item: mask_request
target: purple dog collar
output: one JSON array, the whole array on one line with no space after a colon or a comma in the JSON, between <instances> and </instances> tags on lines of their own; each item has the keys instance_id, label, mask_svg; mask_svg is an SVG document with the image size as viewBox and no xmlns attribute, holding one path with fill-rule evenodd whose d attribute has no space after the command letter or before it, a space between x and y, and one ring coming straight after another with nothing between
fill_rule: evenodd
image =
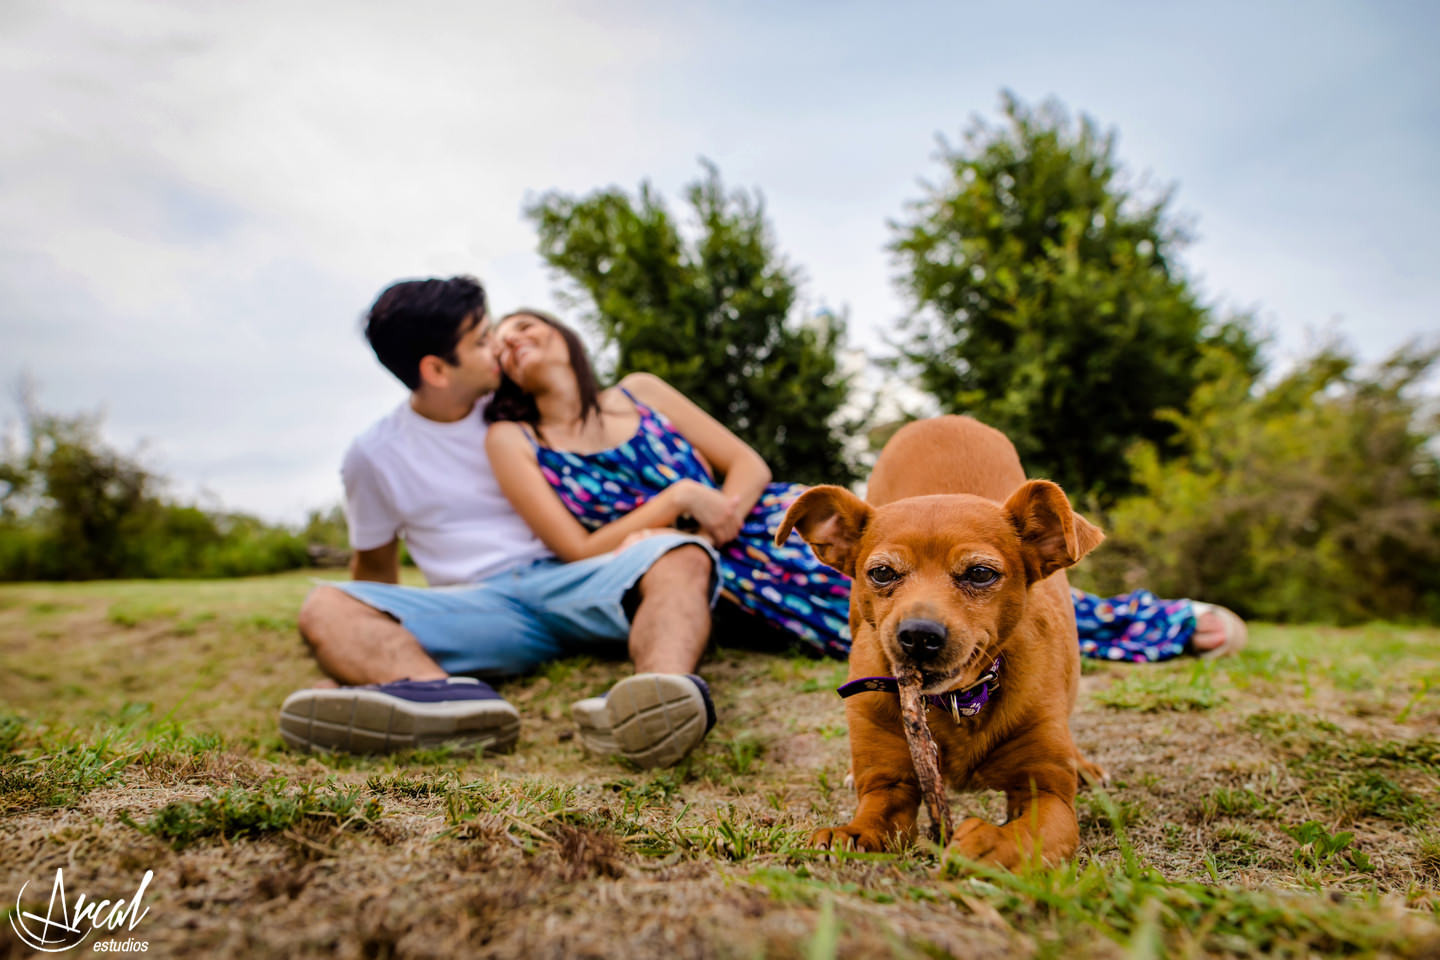
<instances>
[{"instance_id":1,"label":"purple dog collar","mask_svg":"<svg viewBox=\"0 0 1440 960\"><path fill-rule=\"evenodd\" d=\"M950 713L957 724L964 717L972 717L979 714L999 687L999 677L1003 658L997 656L990 669L972 684L962 689L936 695L925 695L930 705ZM848 682L836 689L840 697L847 698L861 693L872 692L898 693L898 683L895 677L882 676L863 678Z\"/></svg>"}]
</instances>

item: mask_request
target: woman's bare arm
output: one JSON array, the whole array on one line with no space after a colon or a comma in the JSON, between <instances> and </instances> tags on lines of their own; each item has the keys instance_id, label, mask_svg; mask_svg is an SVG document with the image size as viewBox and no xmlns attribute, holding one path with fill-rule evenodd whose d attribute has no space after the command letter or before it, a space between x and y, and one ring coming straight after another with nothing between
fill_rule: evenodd
<instances>
[{"instance_id":1,"label":"woman's bare arm","mask_svg":"<svg viewBox=\"0 0 1440 960\"><path fill-rule=\"evenodd\" d=\"M701 486L689 480L672 485L636 509L592 532L583 526L571 513L541 472L533 447L518 423L501 422L491 425L487 433L486 451L502 491L520 516L555 555L565 561L579 560L618 549L630 534L647 529L673 526L677 518L689 511L688 494Z\"/></svg>"}]
</instances>

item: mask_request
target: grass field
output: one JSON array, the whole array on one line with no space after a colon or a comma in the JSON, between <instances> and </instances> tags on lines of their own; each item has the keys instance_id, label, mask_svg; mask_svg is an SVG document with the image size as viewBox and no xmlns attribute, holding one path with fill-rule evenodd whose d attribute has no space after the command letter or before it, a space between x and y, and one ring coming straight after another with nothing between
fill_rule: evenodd
<instances>
[{"instance_id":1,"label":"grass field","mask_svg":"<svg viewBox=\"0 0 1440 960\"><path fill-rule=\"evenodd\" d=\"M320 678L296 632L294 616L310 579L292 575L232 581L0 586L0 901L10 915L27 880L24 909L43 914L57 866L71 895L130 897L145 870L154 869L144 921L114 938L145 940L152 956L533 957L1127 956L1280 955L1440 956L1440 630L1378 626L1354 629L1255 626L1249 651L1226 662L1139 666L1087 665L1074 727L1080 747L1112 773L1109 791L1080 795L1081 853L1064 868L1012 877L941 860L933 849L827 859L806 848L811 830L848 821L854 798L843 785L849 753L840 700L833 694L845 665L721 649L706 662L721 721L704 746L678 769L646 773L584 755L570 730L568 703L603 690L627 669L623 663L569 660L501 688L525 718L518 749L496 757L435 750L375 759L294 755L281 748L274 717L285 694ZM957 815L1004 812L996 795L952 797ZM0 957L29 953L5 922Z\"/></svg>"}]
</instances>

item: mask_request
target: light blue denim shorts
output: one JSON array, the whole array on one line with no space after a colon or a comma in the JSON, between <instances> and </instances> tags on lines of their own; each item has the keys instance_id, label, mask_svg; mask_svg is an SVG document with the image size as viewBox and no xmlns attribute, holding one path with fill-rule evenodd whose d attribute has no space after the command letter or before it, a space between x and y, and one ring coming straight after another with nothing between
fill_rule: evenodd
<instances>
[{"instance_id":1,"label":"light blue denim shorts","mask_svg":"<svg viewBox=\"0 0 1440 960\"><path fill-rule=\"evenodd\" d=\"M704 540L681 534L657 534L641 540L624 550L570 563L547 559L520 566L472 584L438 587L415 587L362 581L324 582L393 617L417 638L422 647L449 673L483 676L519 675L558 657L586 653L612 657L626 653L630 620L625 608L625 596L660 557L679 547L694 543L707 551L713 564L709 602L713 607L719 591L716 551Z\"/></svg>"}]
</instances>

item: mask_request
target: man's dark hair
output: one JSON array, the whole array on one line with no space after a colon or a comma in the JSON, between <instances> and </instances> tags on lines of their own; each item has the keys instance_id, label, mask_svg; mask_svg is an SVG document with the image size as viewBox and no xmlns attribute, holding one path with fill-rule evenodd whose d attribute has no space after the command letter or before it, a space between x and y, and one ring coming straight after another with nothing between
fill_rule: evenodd
<instances>
[{"instance_id":1,"label":"man's dark hair","mask_svg":"<svg viewBox=\"0 0 1440 960\"><path fill-rule=\"evenodd\" d=\"M508 313L497 322L497 327L506 320L518 316L534 317L557 331L568 348L569 360L577 382L581 411L581 423L585 422L591 414L601 415L598 397L600 391L597 378L583 343L576 332L553 315L536 309L524 308ZM539 413L534 397L526 393L509 376L502 376L501 383L483 414L485 422L516 421L530 424L543 442L539 426Z\"/></svg>"},{"instance_id":2,"label":"man's dark hair","mask_svg":"<svg viewBox=\"0 0 1440 960\"><path fill-rule=\"evenodd\" d=\"M474 277L457 276L449 279L432 279L401 281L390 286L379 295L366 316L365 335L380 362L412 391L420 386L419 363L423 357L434 355L453 365L457 363L456 347L461 337L483 317L486 305L485 290Z\"/></svg>"}]
</instances>

